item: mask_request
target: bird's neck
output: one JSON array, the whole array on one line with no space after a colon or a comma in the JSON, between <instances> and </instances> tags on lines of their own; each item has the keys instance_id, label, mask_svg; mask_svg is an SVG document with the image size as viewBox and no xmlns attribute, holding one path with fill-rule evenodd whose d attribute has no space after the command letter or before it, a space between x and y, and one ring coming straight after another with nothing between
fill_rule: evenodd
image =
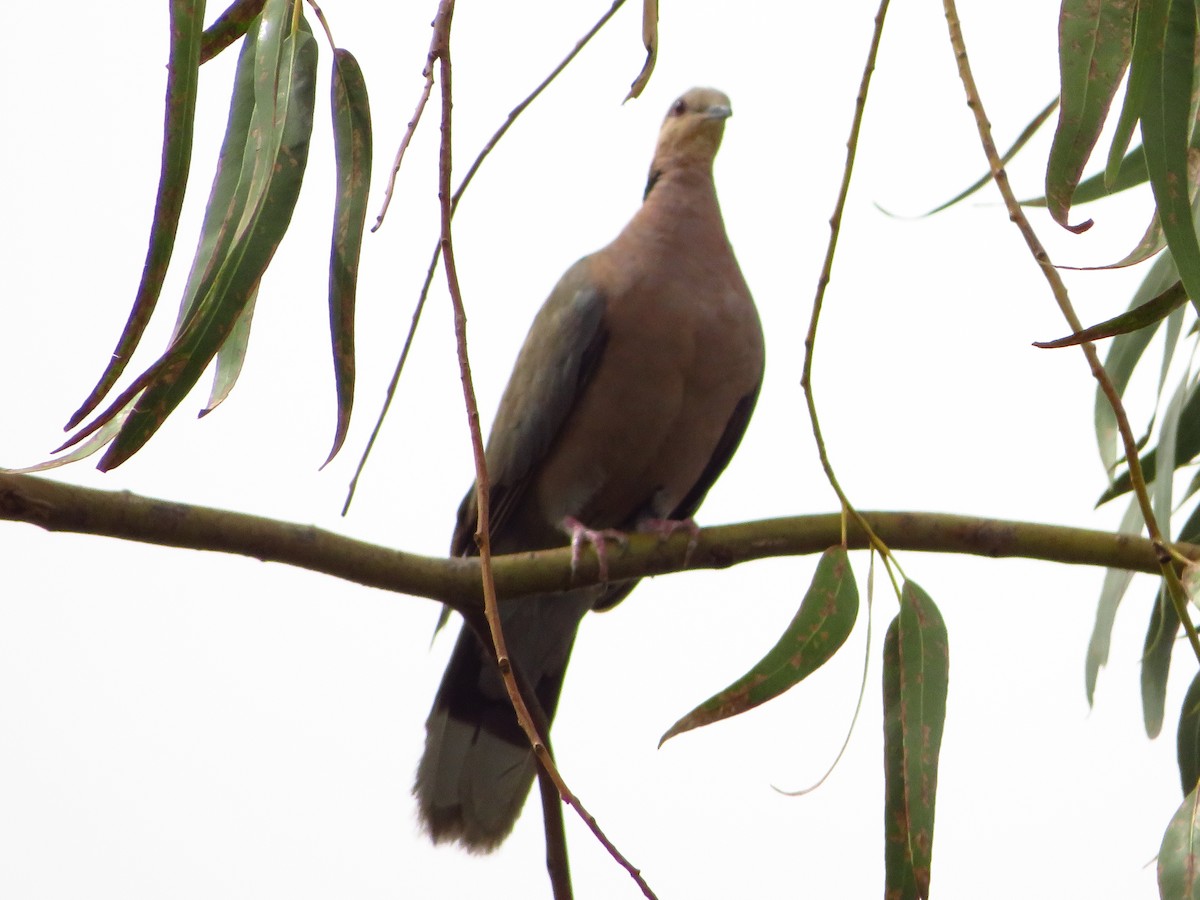
<instances>
[{"instance_id":1,"label":"bird's neck","mask_svg":"<svg viewBox=\"0 0 1200 900\"><path fill-rule=\"evenodd\" d=\"M724 240L724 230L710 165L675 166L652 171L650 184L638 217L652 224L657 238L668 240L683 240L694 243L708 239Z\"/></svg>"}]
</instances>

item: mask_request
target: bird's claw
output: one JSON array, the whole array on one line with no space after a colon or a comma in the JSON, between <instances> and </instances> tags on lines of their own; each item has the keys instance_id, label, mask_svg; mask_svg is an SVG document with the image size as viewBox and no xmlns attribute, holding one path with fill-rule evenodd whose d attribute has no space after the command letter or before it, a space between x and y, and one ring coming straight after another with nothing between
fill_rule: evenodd
<instances>
[{"instance_id":1,"label":"bird's claw","mask_svg":"<svg viewBox=\"0 0 1200 900\"><path fill-rule=\"evenodd\" d=\"M591 529L573 517L569 516L562 519L561 528L570 535L572 552L571 557L571 571L573 580L582 557L582 549L585 542L594 548L597 558L599 582L608 582L607 548L605 543L610 540L621 546L627 545L627 535L616 529Z\"/></svg>"},{"instance_id":2,"label":"bird's claw","mask_svg":"<svg viewBox=\"0 0 1200 900\"><path fill-rule=\"evenodd\" d=\"M683 565L686 569L698 544L700 528L691 516L684 519L678 519L654 518L642 520L638 525L639 532L657 535L662 542L679 532L685 532L690 536L685 553Z\"/></svg>"}]
</instances>

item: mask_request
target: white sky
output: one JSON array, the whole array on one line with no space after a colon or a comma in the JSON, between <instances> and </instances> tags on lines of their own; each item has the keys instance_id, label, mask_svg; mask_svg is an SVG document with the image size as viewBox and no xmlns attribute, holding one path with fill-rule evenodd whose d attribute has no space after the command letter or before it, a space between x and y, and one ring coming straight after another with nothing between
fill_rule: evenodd
<instances>
[{"instance_id":1,"label":"white sky","mask_svg":"<svg viewBox=\"0 0 1200 900\"><path fill-rule=\"evenodd\" d=\"M410 791L427 711L452 641L428 649L437 606L251 560L131 545L0 522L0 892L6 897L548 897L536 802L501 851L487 858L432 846L418 833ZM875 7L865 4L801 4L740 15L727 3L664 4L658 68L642 101L619 103L642 61L638 4L631 3L505 139L461 206L455 235L481 406L488 421L527 324L561 271L613 236L638 205L658 123L670 100L694 83L721 87L735 104L716 171L727 226L768 333L767 381L744 446L700 513L702 525L834 509L813 449L798 385L802 344ZM815 384L830 451L844 486L859 507L943 511L1112 528L1122 509L1091 510L1104 482L1091 432L1092 382L1078 351L1040 352L1029 345L1068 330L995 194L927 221L889 220L872 205L915 214L955 193L985 169L937 4L893 5L819 343ZM646 582L616 612L584 621L553 736L566 779L663 898L878 896L883 861L879 644L896 602L879 595L864 712L842 765L816 794L789 800L770 789L810 784L832 761L852 714L863 656L864 622L830 666L772 705L655 747L670 723L755 663L792 615L816 559L776 560ZM902 554L904 569L939 602L951 634L951 692L942 756L933 879L935 897L1154 897L1152 858L1179 797L1173 722L1194 665L1179 655L1163 739L1143 736L1136 676L1153 584L1134 582L1091 712L1083 693L1083 660L1102 572L1037 563ZM359 295L359 401L347 449L320 473L335 422L324 301L332 176L326 111L321 108L306 186L290 233L262 287L247 366L231 399L204 422L194 420L207 381L142 453L108 476L83 463L54 478L307 522L410 551L441 555L472 473L446 297L439 280L393 412L347 520L337 510L380 401L436 235L433 114L416 137L386 228L368 239ZM4 346L0 359L0 464L40 460L95 379L123 324L142 263L159 159L166 35L163 3L118 16L104 5L74 2L53 23L36 3L5 10L12 44L1 57ZM524 2L460 5L454 28L458 170L607 5ZM1057 90L1054 5L1022 0L1008 4L963 4L965 35L999 143L1008 142ZM325 4L337 38L361 60L376 126L375 215L391 157L418 97L434 3ZM225 117L233 50L204 68L194 172L176 264L139 362L158 352L174 317ZM1074 238L1033 214L1057 262L1096 265L1121 257L1142 233L1150 203L1143 195L1097 208L1093 232ZM633 884L568 814L576 892L580 899L639 896ZM1081 317L1094 322L1124 307L1141 271L1070 276ZM1011 171L1022 196L1038 194L1048 132ZM328 49L322 44L320 100L327 96Z\"/></svg>"}]
</instances>

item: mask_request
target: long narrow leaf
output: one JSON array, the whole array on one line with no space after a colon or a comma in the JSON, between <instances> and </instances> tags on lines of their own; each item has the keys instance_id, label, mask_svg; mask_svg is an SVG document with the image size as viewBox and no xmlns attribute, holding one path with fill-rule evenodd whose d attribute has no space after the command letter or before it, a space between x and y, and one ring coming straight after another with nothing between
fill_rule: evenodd
<instances>
[{"instance_id":1,"label":"long narrow leaf","mask_svg":"<svg viewBox=\"0 0 1200 900\"><path fill-rule=\"evenodd\" d=\"M1164 717L1166 696L1171 660L1181 622L1164 583L1159 587L1147 629L1141 666L1140 678L1144 725L1148 736L1154 738L1160 733ZM1200 509L1196 509L1179 531L1176 539L1181 542L1193 542L1200 538Z\"/></svg>"},{"instance_id":2,"label":"long narrow leaf","mask_svg":"<svg viewBox=\"0 0 1200 900\"><path fill-rule=\"evenodd\" d=\"M287 0L268 0L259 29L255 60L255 105L242 173L250 172L250 188L247 202L226 257L217 264L210 285L197 300L162 360L162 375L144 394L98 466L103 470L114 468L139 449L187 394L233 330L289 224L307 160L315 95L316 44L303 18L299 29L280 39L290 29L291 5Z\"/></svg>"},{"instance_id":3,"label":"long narrow leaf","mask_svg":"<svg viewBox=\"0 0 1200 900\"><path fill-rule=\"evenodd\" d=\"M1195 789L1200 778L1200 674L1196 674L1183 700L1177 734L1177 756L1182 792L1186 796Z\"/></svg>"},{"instance_id":4,"label":"long narrow leaf","mask_svg":"<svg viewBox=\"0 0 1200 900\"><path fill-rule=\"evenodd\" d=\"M265 0L235 0L213 23L203 34L200 60L201 64L213 58L239 38L245 35L265 4Z\"/></svg>"},{"instance_id":5,"label":"long narrow leaf","mask_svg":"<svg viewBox=\"0 0 1200 900\"><path fill-rule=\"evenodd\" d=\"M1141 126L1151 184L1163 229L1184 286L1195 307L1200 311L1200 246L1192 216L1189 192L1188 149L1190 141L1192 84L1195 64L1196 12L1193 0L1148 0L1139 13L1139 29L1143 14L1166 6L1162 30L1162 49L1157 59L1151 58L1141 115Z\"/></svg>"},{"instance_id":6,"label":"long narrow leaf","mask_svg":"<svg viewBox=\"0 0 1200 900\"><path fill-rule=\"evenodd\" d=\"M1146 85L1153 67L1152 62L1161 51L1160 38L1162 12L1157 7L1161 5L1161 0L1148 0L1137 6L1128 79L1123 104L1115 129L1104 172L1104 180L1111 187L1115 182L1120 169L1122 160L1130 143L1141 114Z\"/></svg>"},{"instance_id":7,"label":"long narrow leaf","mask_svg":"<svg viewBox=\"0 0 1200 900\"><path fill-rule=\"evenodd\" d=\"M884 667L884 736L886 809L885 875L888 898L929 897L938 766L946 707L949 657L947 632L943 619L932 599L914 582L905 581L899 613L885 636Z\"/></svg>"},{"instance_id":8,"label":"long narrow leaf","mask_svg":"<svg viewBox=\"0 0 1200 900\"><path fill-rule=\"evenodd\" d=\"M1164 900L1200 900L1200 795L1194 787L1187 795L1173 816L1165 832L1158 856L1158 880L1160 896Z\"/></svg>"},{"instance_id":9,"label":"long narrow leaf","mask_svg":"<svg viewBox=\"0 0 1200 900\"><path fill-rule=\"evenodd\" d=\"M1182 624L1164 584L1159 589L1152 611L1144 643L1140 674L1140 683L1144 726L1148 737L1155 738L1161 731L1165 713L1166 690L1174 641Z\"/></svg>"},{"instance_id":10,"label":"long narrow leaf","mask_svg":"<svg viewBox=\"0 0 1200 900\"><path fill-rule=\"evenodd\" d=\"M1177 282L1161 294L1146 302L1117 316L1063 338L1045 342L1034 342L1034 346L1045 349L1056 349L1116 336L1157 324L1188 300L1181 283Z\"/></svg>"},{"instance_id":11,"label":"long narrow leaf","mask_svg":"<svg viewBox=\"0 0 1200 900\"><path fill-rule=\"evenodd\" d=\"M173 249L184 199L191 160L195 111L199 88L200 45L205 5L204 0L170 0L170 46L167 70L163 147L158 190L142 276L127 323L101 377L81 406L72 414L66 426L68 430L75 427L98 406L122 374L138 345L158 301Z\"/></svg>"},{"instance_id":12,"label":"long narrow leaf","mask_svg":"<svg viewBox=\"0 0 1200 900\"><path fill-rule=\"evenodd\" d=\"M337 187L331 248L329 288L330 325L338 408L335 436L326 464L338 453L347 435L353 403L355 374L354 323L357 277L367 206L372 160L372 135L369 104L365 81L357 61L349 51L338 49L334 52L332 92L333 129L337 176Z\"/></svg>"},{"instance_id":13,"label":"long narrow leaf","mask_svg":"<svg viewBox=\"0 0 1200 900\"><path fill-rule=\"evenodd\" d=\"M1153 338L1157 324L1145 329L1116 337L1110 345L1104 363L1105 369L1119 396L1123 395L1138 361ZM1108 399L1101 390L1097 389L1094 407L1095 428L1099 452L1106 472L1112 472L1118 460L1118 431L1115 417ZM1130 303L1131 309L1150 301L1178 281L1178 274L1172 258L1167 253L1155 261L1145 279L1135 293Z\"/></svg>"},{"instance_id":14,"label":"long narrow leaf","mask_svg":"<svg viewBox=\"0 0 1200 900\"><path fill-rule=\"evenodd\" d=\"M1151 496L1153 512L1156 520L1162 523L1164 528L1168 527L1173 509L1173 485L1179 447L1180 418L1190 390L1194 398L1200 395L1186 377L1179 383L1161 418L1161 426L1156 473L1153 484L1153 492Z\"/></svg>"},{"instance_id":15,"label":"long narrow leaf","mask_svg":"<svg viewBox=\"0 0 1200 900\"><path fill-rule=\"evenodd\" d=\"M198 242L172 336L177 337L196 310L201 297L208 293L222 261L226 259L234 239L236 226L241 219L249 196L251 180L245 168L255 105L255 59L258 51L257 28L247 35L238 59L226 128Z\"/></svg>"},{"instance_id":16,"label":"long narrow leaf","mask_svg":"<svg viewBox=\"0 0 1200 900\"><path fill-rule=\"evenodd\" d=\"M1059 101L1056 96L1028 123L1014 142L1001 157L1001 163L1007 165L1037 132L1058 106ZM987 172L973 183L953 197L922 214L918 218L931 216L956 204L970 196L992 181L992 172ZM1032 201L1032 205L1037 205L1037 201Z\"/></svg>"},{"instance_id":17,"label":"long narrow leaf","mask_svg":"<svg viewBox=\"0 0 1200 900\"><path fill-rule=\"evenodd\" d=\"M1085 686L1088 703L1092 706L1099 670L1107 663L1111 640L1111 635L1117 610L1132 579L1133 573L1124 569L1107 569L1098 605L1093 631L1089 641L1085 663ZM1123 534L1137 533L1145 522L1135 498L1130 504L1120 523L1119 532Z\"/></svg>"},{"instance_id":18,"label":"long narrow leaf","mask_svg":"<svg viewBox=\"0 0 1200 900\"><path fill-rule=\"evenodd\" d=\"M1171 444L1173 451L1173 464L1175 468L1192 462L1200 453L1200 390L1193 384L1186 389L1187 395L1179 413L1175 439ZM1140 456L1144 478L1148 483L1157 480L1160 467L1160 453L1163 449L1161 439L1159 446ZM1131 482L1128 472L1123 472L1102 496L1099 503L1106 502L1131 490Z\"/></svg>"},{"instance_id":19,"label":"long narrow leaf","mask_svg":"<svg viewBox=\"0 0 1200 900\"><path fill-rule=\"evenodd\" d=\"M883 693L885 796L885 897L889 900L916 900L921 896L916 880L911 847L903 752L904 736L900 682L899 619L898 614L890 624L885 634L883 649Z\"/></svg>"},{"instance_id":20,"label":"long narrow leaf","mask_svg":"<svg viewBox=\"0 0 1200 900\"><path fill-rule=\"evenodd\" d=\"M846 549L834 546L824 552L814 574L812 582L791 622L777 643L748 673L677 721L660 739L659 746L673 736L741 713L770 700L797 684L829 660L843 644L853 628L859 605L858 593Z\"/></svg>"},{"instance_id":21,"label":"long narrow leaf","mask_svg":"<svg viewBox=\"0 0 1200 900\"><path fill-rule=\"evenodd\" d=\"M252 322L258 291L257 285L252 291L241 313L236 320L233 327L217 353L216 371L209 399L200 413L201 418L211 412L227 398L241 372L248 346Z\"/></svg>"},{"instance_id":22,"label":"long narrow leaf","mask_svg":"<svg viewBox=\"0 0 1200 900\"><path fill-rule=\"evenodd\" d=\"M1058 124L1052 144L1046 171L1046 192L1048 211L1060 225L1077 232L1090 227L1091 220L1072 226L1067 221L1076 187L1101 131L1120 80L1130 60L1135 3L1131 0L1063 0L1059 22L1061 98Z\"/></svg>"},{"instance_id":23,"label":"long narrow leaf","mask_svg":"<svg viewBox=\"0 0 1200 900\"><path fill-rule=\"evenodd\" d=\"M1144 149L1139 144L1119 161L1119 165L1111 182L1106 181L1105 172L1100 172L1081 180L1075 189L1072 201L1075 206L1088 203L1148 182L1148 174L1146 169ZM1044 207L1048 203L1044 195L1040 197L1021 201L1023 206L1036 207Z\"/></svg>"}]
</instances>

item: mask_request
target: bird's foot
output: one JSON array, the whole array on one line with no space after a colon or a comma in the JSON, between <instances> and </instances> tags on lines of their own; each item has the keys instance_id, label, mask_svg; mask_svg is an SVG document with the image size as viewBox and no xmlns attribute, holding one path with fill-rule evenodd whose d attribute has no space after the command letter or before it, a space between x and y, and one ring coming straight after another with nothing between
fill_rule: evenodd
<instances>
[{"instance_id":1,"label":"bird's foot","mask_svg":"<svg viewBox=\"0 0 1200 900\"><path fill-rule=\"evenodd\" d=\"M582 556L582 547L586 542L594 548L597 557L599 581L608 582L607 549L606 542L610 540L624 547L628 541L625 533L615 529L591 529L570 515L562 520L560 527L570 536L572 553L571 558L571 570L573 579Z\"/></svg>"},{"instance_id":2,"label":"bird's foot","mask_svg":"<svg viewBox=\"0 0 1200 900\"><path fill-rule=\"evenodd\" d=\"M642 520L638 525L638 532L658 535L660 541L665 541L679 531L686 532L689 536L683 564L686 569L688 565L692 555L697 547L700 533L700 528L691 516L684 519L651 518Z\"/></svg>"}]
</instances>

